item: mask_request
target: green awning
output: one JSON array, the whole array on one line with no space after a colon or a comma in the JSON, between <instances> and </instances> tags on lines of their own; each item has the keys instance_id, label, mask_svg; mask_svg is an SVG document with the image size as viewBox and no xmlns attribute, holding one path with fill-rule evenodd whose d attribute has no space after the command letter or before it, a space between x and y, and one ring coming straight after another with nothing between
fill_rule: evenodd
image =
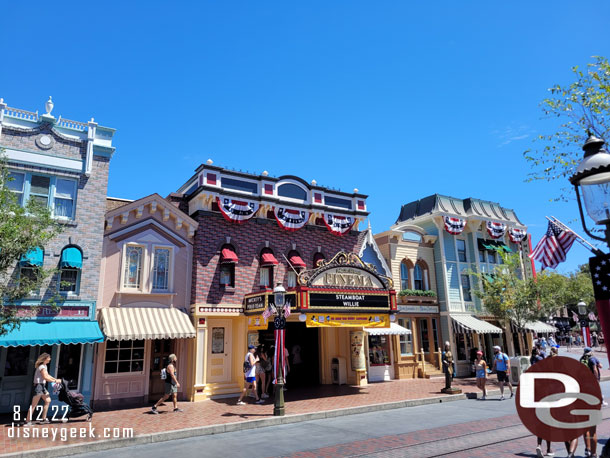
<instances>
[{"instance_id":1,"label":"green awning","mask_svg":"<svg viewBox=\"0 0 610 458\"><path fill-rule=\"evenodd\" d=\"M26 267L40 267L43 265L44 255L42 248L37 247L30 250L20 258L20 265Z\"/></svg>"},{"instance_id":2,"label":"green awning","mask_svg":"<svg viewBox=\"0 0 610 458\"><path fill-rule=\"evenodd\" d=\"M502 242L498 241L494 243L496 243L496 250L499 251L503 251L507 253L511 253L512 251L512 249Z\"/></svg>"},{"instance_id":3,"label":"green awning","mask_svg":"<svg viewBox=\"0 0 610 458\"><path fill-rule=\"evenodd\" d=\"M478 239L478 246L479 250L496 251L503 251L508 253L512 252L511 248L504 243L500 241L490 240Z\"/></svg>"},{"instance_id":4,"label":"green awning","mask_svg":"<svg viewBox=\"0 0 610 458\"><path fill-rule=\"evenodd\" d=\"M63 250L61 255L60 264L60 268L67 268L82 269L82 253L78 248L74 247L68 247Z\"/></svg>"}]
</instances>

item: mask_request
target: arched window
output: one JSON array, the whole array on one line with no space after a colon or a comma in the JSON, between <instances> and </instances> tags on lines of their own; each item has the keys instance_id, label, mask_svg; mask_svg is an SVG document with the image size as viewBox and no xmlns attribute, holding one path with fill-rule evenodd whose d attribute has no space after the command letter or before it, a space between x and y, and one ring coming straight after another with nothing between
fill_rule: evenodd
<instances>
[{"instance_id":1,"label":"arched window","mask_svg":"<svg viewBox=\"0 0 610 458\"><path fill-rule=\"evenodd\" d=\"M306 201L307 199L307 192L299 186L291 183L286 183L278 186L277 191L278 196L286 197L297 200Z\"/></svg>"},{"instance_id":2,"label":"arched window","mask_svg":"<svg viewBox=\"0 0 610 458\"><path fill-rule=\"evenodd\" d=\"M422 241L422 236L418 233L414 231L404 231L402 235L402 239L405 241L409 241L420 242Z\"/></svg>"},{"instance_id":3,"label":"arched window","mask_svg":"<svg viewBox=\"0 0 610 458\"><path fill-rule=\"evenodd\" d=\"M414 289L419 290L424 290L423 274L421 266L417 263L414 268Z\"/></svg>"},{"instance_id":4,"label":"arched window","mask_svg":"<svg viewBox=\"0 0 610 458\"><path fill-rule=\"evenodd\" d=\"M279 263L275 257L272 250L268 248L264 248L261 252L260 265L260 269L259 284L261 287L270 288L273 286L273 268L279 264Z\"/></svg>"},{"instance_id":5,"label":"arched window","mask_svg":"<svg viewBox=\"0 0 610 458\"><path fill-rule=\"evenodd\" d=\"M67 246L62 250L60 262L59 292L67 294L78 294L79 290L80 277L83 257L82 252L77 246Z\"/></svg>"},{"instance_id":6,"label":"arched window","mask_svg":"<svg viewBox=\"0 0 610 458\"><path fill-rule=\"evenodd\" d=\"M400 266L400 278L401 290L409 289L409 283L408 279L409 275L409 269L408 265L404 262L402 262Z\"/></svg>"},{"instance_id":7,"label":"arched window","mask_svg":"<svg viewBox=\"0 0 610 458\"><path fill-rule=\"evenodd\" d=\"M220 285L224 287L235 287L235 267L238 262L238 258L234 247L230 244L226 244L221 247L220 268Z\"/></svg>"},{"instance_id":8,"label":"arched window","mask_svg":"<svg viewBox=\"0 0 610 458\"><path fill-rule=\"evenodd\" d=\"M313 264L314 268L320 267L319 266L319 264L320 262L325 260L325 258L324 254L320 252L316 252L314 255L313 260Z\"/></svg>"},{"instance_id":9,"label":"arched window","mask_svg":"<svg viewBox=\"0 0 610 458\"><path fill-rule=\"evenodd\" d=\"M288 258L290 265L287 272L287 286L290 288L295 288L297 285L297 273L304 269L306 265L297 251L293 250L288 253Z\"/></svg>"}]
</instances>

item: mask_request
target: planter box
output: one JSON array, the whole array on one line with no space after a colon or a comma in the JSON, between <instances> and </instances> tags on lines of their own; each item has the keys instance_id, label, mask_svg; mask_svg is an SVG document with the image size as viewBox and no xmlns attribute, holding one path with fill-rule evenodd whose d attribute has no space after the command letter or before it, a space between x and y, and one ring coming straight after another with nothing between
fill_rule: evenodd
<instances>
[{"instance_id":1,"label":"planter box","mask_svg":"<svg viewBox=\"0 0 610 458\"><path fill-rule=\"evenodd\" d=\"M421 296L397 296L399 304L404 304L404 305L408 304L421 305L425 304L428 305L437 305L437 297Z\"/></svg>"}]
</instances>

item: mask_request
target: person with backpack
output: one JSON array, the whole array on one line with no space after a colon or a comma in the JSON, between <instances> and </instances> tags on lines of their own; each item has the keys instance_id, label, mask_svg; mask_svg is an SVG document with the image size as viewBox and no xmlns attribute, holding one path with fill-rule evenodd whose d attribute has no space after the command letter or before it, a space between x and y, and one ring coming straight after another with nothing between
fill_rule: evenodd
<instances>
[{"instance_id":1,"label":"person with backpack","mask_svg":"<svg viewBox=\"0 0 610 458\"><path fill-rule=\"evenodd\" d=\"M182 412L183 410L178 407L177 398L178 388L181 388L177 378L178 375L176 366L177 364L177 356L174 354L170 354L168 358L167 366L161 370L161 377L165 382L164 396L152 407L151 412L154 414L159 414L157 407L171 396L174 408L172 412Z\"/></svg>"},{"instance_id":2,"label":"person with backpack","mask_svg":"<svg viewBox=\"0 0 610 458\"><path fill-rule=\"evenodd\" d=\"M602 366L599 360L594 356L590 347L585 347L584 352L580 359L581 363L585 364L594 375L599 383L601 376L601 370ZM585 444L585 456L588 457L596 458L597 445L596 426L588 428L583 437ZM602 398L602 403L607 405L603 400Z\"/></svg>"},{"instance_id":3,"label":"person with backpack","mask_svg":"<svg viewBox=\"0 0 610 458\"><path fill-rule=\"evenodd\" d=\"M510 372L510 362L508 357L505 353L501 352L501 346L493 346L494 354L494 360L492 370L496 372L499 385L500 386L501 396L500 400L504 400L504 385L507 384L511 393L511 398L514 396L512 384L511 384L507 374Z\"/></svg>"},{"instance_id":4,"label":"person with backpack","mask_svg":"<svg viewBox=\"0 0 610 458\"><path fill-rule=\"evenodd\" d=\"M265 401L259 398L256 382L256 367L259 360L256 356L256 347L253 345L248 345L248 352L245 356L243 366L245 382L243 390L238 400L237 405L243 405L247 404L243 400L250 388L256 399L256 404L263 404Z\"/></svg>"}]
</instances>

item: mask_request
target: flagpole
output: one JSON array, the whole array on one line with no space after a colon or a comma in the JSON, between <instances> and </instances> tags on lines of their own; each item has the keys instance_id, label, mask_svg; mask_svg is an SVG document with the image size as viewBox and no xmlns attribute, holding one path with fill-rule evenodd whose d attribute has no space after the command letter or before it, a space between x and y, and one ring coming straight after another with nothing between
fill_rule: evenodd
<instances>
[{"instance_id":1,"label":"flagpole","mask_svg":"<svg viewBox=\"0 0 610 458\"><path fill-rule=\"evenodd\" d=\"M284 254L285 253L281 253L283 257L286 261L287 263L292 269L297 276L297 278L299 274L294 267L286 257Z\"/></svg>"},{"instance_id":2,"label":"flagpole","mask_svg":"<svg viewBox=\"0 0 610 458\"><path fill-rule=\"evenodd\" d=\"M577 241L583 246L595 254L599 254L602 252L597 248L595 247L576 232L556 218L557 217L551 216L551 218L545 215L545 218L551 222L555 223L563 229L573 233L575 236Z\"/></svg>"}]
</instances>

